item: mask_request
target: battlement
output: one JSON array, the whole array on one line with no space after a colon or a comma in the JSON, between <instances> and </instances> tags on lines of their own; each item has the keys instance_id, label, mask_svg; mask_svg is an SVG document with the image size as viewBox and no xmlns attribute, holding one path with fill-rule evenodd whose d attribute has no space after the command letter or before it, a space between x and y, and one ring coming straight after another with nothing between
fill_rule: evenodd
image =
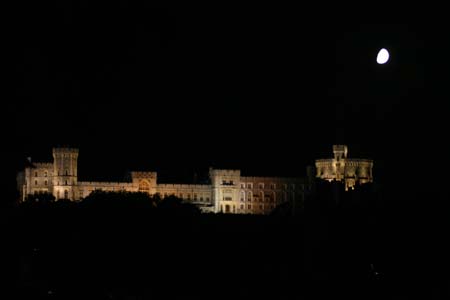
<instances>
[{"instance_id":1,"label":"battlement","mask_svg":"<svg viewBox=\"0 0 450 300\"><path fill-rule=\"evenodd\" d=\"M76 148L60 147L56 147L52 149L53 154L79 154L79 150L80 149Z\"/></svg>"},{"instance_id":2,"label":"battlement","mask_svg":"<svg viewBox=\"0 0 450 300\"><path fill-rule=\"evenodd\" d=\"M240 170L226 169L216 169L210 168L210 174L213 175L219 175L225 176L223 175L232 176L240 176L241 171Z\"/></svg>"},{"instance_id":3,"label":"battlement","mask_svg":"<svg viewBox=\"0 0 450 300\"><path fill-rule=\"evenodd\" d=\"M53 163L41 162L36 162L32 164L34 166L32 167L39 168L53 168Z\"/></svg>"},{"instance_id":4,"label":"battlement","mask_svg":"<svg viewBox=\"0 0 450 300\"><path fill-rule=\"evenodd\" d=\"M140 179L149 178L156 178L157 174L157 172L145 171L131 171L130 174L132 178Z\"/></svg>"}]
</instances>

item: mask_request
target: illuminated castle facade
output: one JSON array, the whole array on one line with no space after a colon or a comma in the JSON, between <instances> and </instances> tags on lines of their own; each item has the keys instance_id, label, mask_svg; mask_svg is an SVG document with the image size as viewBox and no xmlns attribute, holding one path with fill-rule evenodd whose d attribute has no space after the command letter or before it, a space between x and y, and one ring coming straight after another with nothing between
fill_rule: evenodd
<instances>
[{"instance_id":1,"label":"illuminated castle facade","mask_svg":"<svg viewBox=\"0 0 450 300\"><path fill-rule=\"evenodd\" d=\"M316 177L329 181L341 181L345 183L345 190L354 189L355 185L373 182L372 167L373 169L373 161L366 159L348 158L347 156L348 150L346 145L334 145L333 148L334 157L330 159L319 159L315 161L316 173Z\"/></svg>"},{"instance_id":2,"label":"illuminated castle facade","mask_svg":"<svg viewBox=\"0 0 450 300\"><path fill-rule=\"evenodd\" d=\"M65 199L76 201L83 199L95 190L112 191L145 192L150 195L159 194L162 198L173 195L198 206L205 212L265 214L269 213L278 205L285 202L302 203L305 195L310 188L309 180L305 178L257 177L241 176L241 170L222 170L209 168L209 184L171 184L157 183L157 172L130 172L126 180L122 182L87 182L78 180L78 158L79 150L72 148L53 148L53 162L45 163L33 163L18 174L17 180L21 201L25 200L27 195L41 193L52 193L56 200Z\"/></svg>"}]
</instances>

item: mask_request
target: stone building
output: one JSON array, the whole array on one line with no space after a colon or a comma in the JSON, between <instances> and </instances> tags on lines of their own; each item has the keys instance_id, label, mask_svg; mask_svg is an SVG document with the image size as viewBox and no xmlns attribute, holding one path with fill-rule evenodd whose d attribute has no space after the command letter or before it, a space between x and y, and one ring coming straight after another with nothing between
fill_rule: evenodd
<instances>
[{"instance_id":1,"label":"stone building","mask_svg":"<svg viewBox=\"0 0 450 300\"><path fill-rule=\"evenodd\" d=\"M114 191L144 192L150 195L159 194L163 198L173 195L198 206L205 212L216 212L243 214L268 214L279 204L286 202L302 203L305 195L310 189L310 181L306 178L258 177L241 176L241 170L224 170L209 168L209 182L205 184L170 184L157 182L157 172L130 172L123 182L90 182L78 180L78 149L70 148L53 148L53 162L32 163L17 175L17 180L22 202L27 195L46 192L53 194L56 199L66 199L78 201L87 196L95 190Z\"/></svg>"},{"instance_id":2,"label":"stone building","mask_svg":"<svg viewBox=\"0 0 450 300\"><path fill-rule=\"evenodd\" d=\"M330 159L319 159L315 161L316 173L316 177L329 181L345 181L345 190L354 189L355 185L373 182L372 167L373 169L373 161L368 159L347 158L348 150L346 145L333 145L333 151L334 157Z\"/></svg>"}]
</instances>

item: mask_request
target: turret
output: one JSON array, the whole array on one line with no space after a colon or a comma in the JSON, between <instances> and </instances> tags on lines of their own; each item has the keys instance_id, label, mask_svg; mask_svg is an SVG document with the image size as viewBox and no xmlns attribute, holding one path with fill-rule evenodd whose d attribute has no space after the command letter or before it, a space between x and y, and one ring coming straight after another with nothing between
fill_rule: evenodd
<instances>
[{"instance_id":1,"label":"turret","mask_svg":"<svg viewBox=\"0 0 450 300\"><path fill-rule=\"evenodd\" d=\"M72 148L53 148L53 156L54 160L53 165L53 182L54 186L53 193L57 200L62 199L66 199L73 200L78 199L77 188L77 171L78 149Z\"/></svg>"}]
</instances>

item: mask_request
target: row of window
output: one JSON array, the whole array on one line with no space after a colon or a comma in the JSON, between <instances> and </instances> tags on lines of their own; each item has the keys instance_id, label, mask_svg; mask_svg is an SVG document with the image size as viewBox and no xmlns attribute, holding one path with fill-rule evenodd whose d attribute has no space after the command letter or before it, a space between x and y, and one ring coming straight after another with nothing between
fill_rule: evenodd
<instances>
[{"instance_id":1,"label":"row of window","mask_svg":"<svg viewBox=\"0 0 450 300\"><path fill-rule=\"evenodd\" d=\"M48 185L48 181L46 179L44 182L44 185L48 186L46 185ZM64 182L64 185L68 185L68 181L66 179ZM34 183L36 185L38 185L38 180L35 180ZM56 185L59 185L59 181L58 184Z\"/></svg>"},{"instance_id":2,"label":"row of window","mask_svg":"<svg viewBox=\"0 0 450 300\"><path fill-rule=\"evenodd\" d=\"M267 184L267 185L263 183L258 183L258 186L257 184L258 189L263 189L265 188L274 190L277 188L275 183ZM253 183L241 183L241 189L253 189ZM295 184L283 184L282 187L286 190L290 189L293 190L295 189Z\"/></svg>"},{"instance_id":3,"label":"row of window","mask_svg":"<svg viewBox=\"0 0 450 300\"><path fill-rule=\"evenodd\" d=\"M44 177L48 177L48 173L46 170L44 173ZM67 170L65 170L64 175L68 176L69 174ZM37 170L34 174L35 177L39 177L38 174ZM60 173L58 170L58 175L60 175Z\"/></svg>"},{"instance_id":4,"label":"row of window","mask_svg":"<svg viewBox=\"0 0 450 300\"><path fill-rule=\"evenodd\" d=\"M275 205L265 205L267 206L262 205L256 206L258 205L253 205L249 204L246 206L242 204L239 207L240 211L243 212L250 210L273 210L275 207ZM222 205L221 207L221 211L227 213L236 213L235 208L235 206L227 205Z\"/></svg>"}]
</instances>

